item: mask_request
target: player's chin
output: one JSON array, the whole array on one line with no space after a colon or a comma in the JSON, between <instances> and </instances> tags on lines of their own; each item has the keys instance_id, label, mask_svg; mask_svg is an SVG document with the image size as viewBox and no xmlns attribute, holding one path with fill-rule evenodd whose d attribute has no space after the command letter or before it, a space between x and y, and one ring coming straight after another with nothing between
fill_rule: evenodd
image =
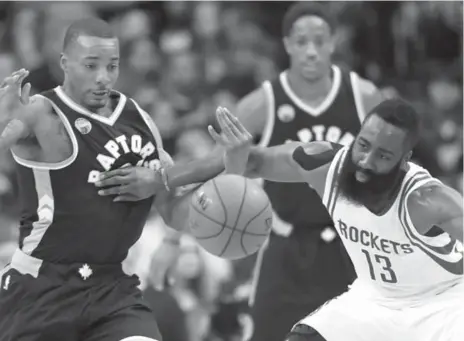
<instances>
[{"instance_id":1,"label":"player's chin","mask_svg":"<svg viewBox=\"0 0 464 341\"><path fill-rule=\"evenodd\" d=\"M318 68L315 66L306 66L301 68L301 73L304 78L308 81L316 81L322 78L324 74L322 73L320 68Z\"/></svg>"},{"instance_id":2,"label":"player's chin","mask_svg":"<svg viewBox=\"0 0 464 341\"><path fill-rule=\"evenodd\" d=\"M88 108L89 107L95 109L100 109L106 106L107 103L109 98L107 97L109 96L101 97L95 97L93 95L91 99L90 97L87 101Z\"/></svg>"}]
</instances>

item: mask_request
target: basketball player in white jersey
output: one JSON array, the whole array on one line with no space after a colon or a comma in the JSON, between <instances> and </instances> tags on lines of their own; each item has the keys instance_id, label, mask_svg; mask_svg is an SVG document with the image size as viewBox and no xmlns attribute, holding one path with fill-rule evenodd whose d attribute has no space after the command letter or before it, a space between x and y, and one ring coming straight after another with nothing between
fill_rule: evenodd
<instances>
[{"instance_id":1,"label":"basketball player in white jersey","mask_svg":"<svg viewBox=\"0 0 464 341\"><path fill-rule=\"evenodd\" d=\"M463 244L463 217L462 196L430 175L426 170L408 161L419 136L420 116L410 105L400 99L390 99L381 103L370 112L351 146L347 147L328 142L292 143L269 148L250 147L252 137L236 118L227 112L219 112L218 119L221 129L221 136L210 127L210 133L216 141L226 147L226 167L228 172L280 182L306 182L316 190L334 221L338 233L343 242L354 265L358 277L347 292L328 302L296 324L287 337L289 341L464 341L462 322L464 318Z\"/></svg>"},{"instance_id":2,"label":"basketball player in white jersey","mask_svg":"<svg viewBox=\"0 0 464 341\"><path fill-rule=\"evenodd\" d=\"M380 102L380 96L376 88L371 82L361 78L354 72L332 63L331 58L335 48L336 24L324 5L306 2L298 2L290 7L283 18L282 27L283 42L290 61L290 67L273 80L266 82L240 101L235 112L248 131L254 136L260 146L275 146L291 141L328 141L345 145L351 143L358 132L366 112ZM294 323L327 300L344 292L354 278L354 270L340 239L335 232L332 221L316 192L304 184L286 184L264 181L263 186L271 201L274 211L273 230L266 246L261 249L256 261L251 295L249 300L250 312L254 326L251 341L281 341ZM305 205L309 202L315 209L309 213Z\"/></svg>"}]
</instances>

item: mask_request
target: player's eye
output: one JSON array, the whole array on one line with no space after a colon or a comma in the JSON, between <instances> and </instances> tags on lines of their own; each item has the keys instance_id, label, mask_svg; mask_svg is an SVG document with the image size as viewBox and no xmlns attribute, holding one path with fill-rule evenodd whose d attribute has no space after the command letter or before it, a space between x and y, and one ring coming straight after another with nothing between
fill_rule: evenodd
<instances>
[{"instance_id":1,"label":"player's eye","mask_svg":"<svg viewBox=\"0 0 464 341\"><path fill-rule=\"evenodd\" d=\"M85 67L89 69L95 69L96 67L96 65L94 64L86 64Z\"/></svg>"},{"instance_id":2,"label":"player's eye","mask_svg":"<svg viewBox=\"0 0 464 341\"><path fill-rule=\"evenodd\" d=\"M120 66L116 64L115 64L111 64L109 67L110 70L115 70Z\"/></svg>"},{"instance_id":3,"label":"player's eye","mask_svg":"<svg viewBox=\"0 0 464 341\"><path fill-rule=\"evenodd\" d=\"M380 158L384 160L388 160L386 161L390 160L390 156L384 154L380 154Z\"/></svg>"}]
</instances>

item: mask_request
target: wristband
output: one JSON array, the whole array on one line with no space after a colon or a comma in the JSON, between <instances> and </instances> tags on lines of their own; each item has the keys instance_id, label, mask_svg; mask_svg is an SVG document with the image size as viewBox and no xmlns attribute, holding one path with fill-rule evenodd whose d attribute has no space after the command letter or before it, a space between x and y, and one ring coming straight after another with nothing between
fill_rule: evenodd
<instances>
[{"instance_id":1,"label":"wristband","mask_svg":"<svg viewBox=\"0 0 464 341\"><path fill-rule=\"evenodd\" d=\"M171 191L170 186L169 188L168 177L165 169L164 167L160 169L160 172L161 178L166 190L169 192Z\"/></svg>"}]
</instances>

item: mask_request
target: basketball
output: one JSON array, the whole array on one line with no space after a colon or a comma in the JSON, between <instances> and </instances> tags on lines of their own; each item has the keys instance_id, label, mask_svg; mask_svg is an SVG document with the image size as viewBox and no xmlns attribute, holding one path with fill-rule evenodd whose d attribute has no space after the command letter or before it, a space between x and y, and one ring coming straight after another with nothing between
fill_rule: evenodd
<instances>
[{"instance_id":1,"label":"basketball","mask_svg":"<svg viewBox=\"0 0 464 341\"><path fill-rule=\"evenodd\" d=\"M263 189L252 180L236 175L221 175L202 185L193 195L190 208L189 224L191 232L201 246L211 254L228 259L240 259L257 252L268 237L272 224L272 211L269 199Z\"/></svg>"}]
</instances>

